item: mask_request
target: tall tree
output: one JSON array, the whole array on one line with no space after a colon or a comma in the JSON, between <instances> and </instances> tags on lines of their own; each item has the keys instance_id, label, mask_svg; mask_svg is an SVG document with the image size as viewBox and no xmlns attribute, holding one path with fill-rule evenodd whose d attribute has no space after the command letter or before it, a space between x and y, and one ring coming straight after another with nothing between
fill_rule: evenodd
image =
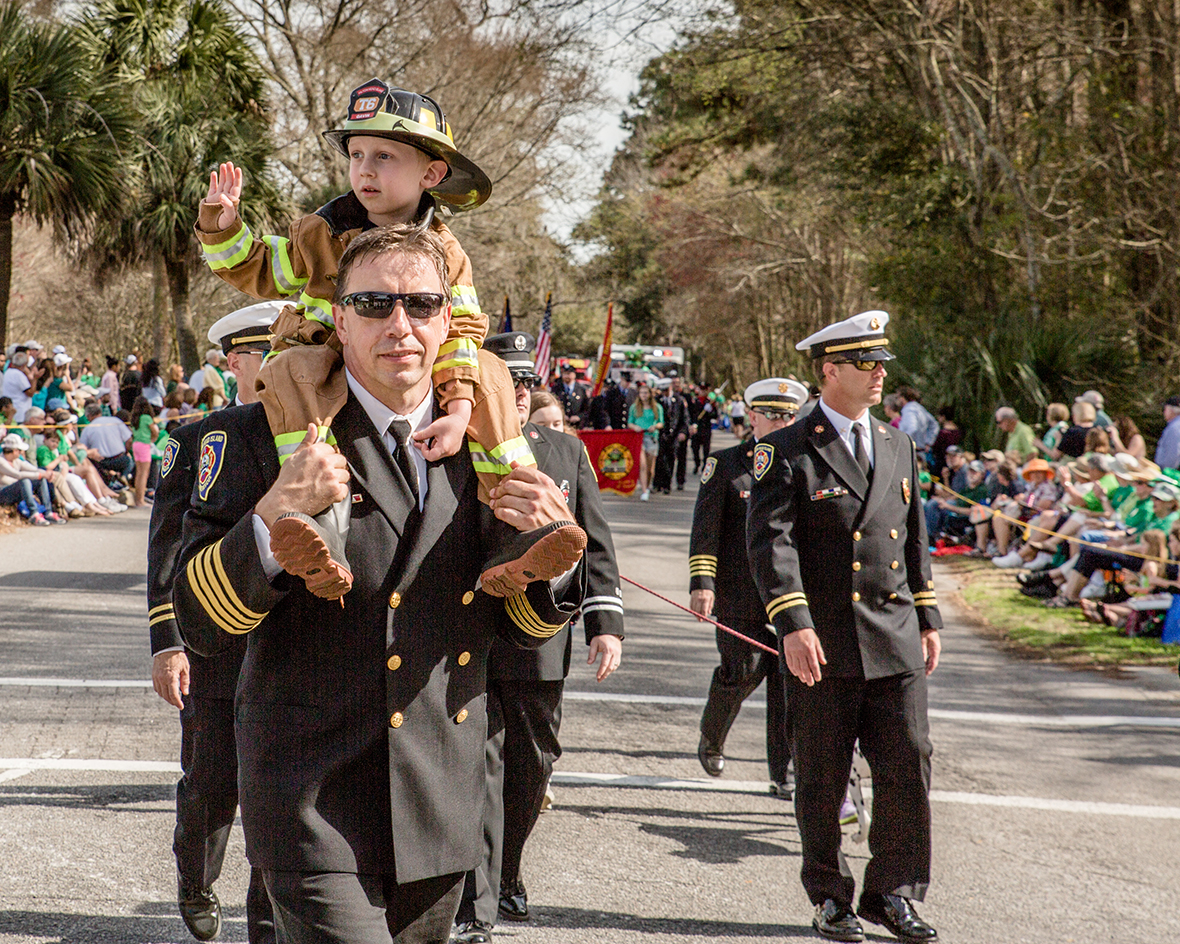
<instances>
[{"instance_id":1,"label":"tall tree","mask_svg":"<svg viewBox=\"0 0 1180 944\"><path fill-rule=\"evenodd\" d=\"M114 213L125 196L125 161L129 155L133 115L125 91L112 70L96 64L74 26L39 22L11 0L0 5L0 345L5 345L13 258L13 217L21 211L41 225L50 225L58 242L66 242L82 234L97 215Z\"/></svg>"},{"instance_id":2,"label":"tall tree","mask_svg":"<svg viewBox=\"0 0 1180 944\"><path fill-rule=\"evenodd\" d=\"M221 0L103 0L85 21L92 43L104 60L122 71L133 90L140 119L140 139L136 155L138 171L126 213L102 221L89 254L101 275L133 265L150 262L157 277L166 279L180 361L188 372L201 362L190 302L190 278L202 263L200 248L192 230L197 207L206 192L210 170L230 158L250 177L240 212L251 224L266 226L286 208L266 164L271 151L264 73L233 10Z\"/></svg>"}]
</instances>

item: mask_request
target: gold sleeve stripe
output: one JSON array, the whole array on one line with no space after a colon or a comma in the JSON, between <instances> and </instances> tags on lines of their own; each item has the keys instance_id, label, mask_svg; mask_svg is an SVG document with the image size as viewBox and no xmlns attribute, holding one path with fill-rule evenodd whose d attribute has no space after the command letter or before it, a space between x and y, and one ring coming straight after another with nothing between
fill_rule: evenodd
<instances>
[{"instance_id":1,"label":"gold sleeve stripe","mask_svg":"<svg viewBox=\"0 0 1180 944\"><path fill-rule=\"evenodd\" d=\"M267 615L253 611L246 607L237 595L225 571L220 553L221 540L202 550L187 564L189 582L198 601L208 614L219 627L232 634L242 634L254 629Z\"/></svg>"},{"instance_id":2,"label":"gold sleeve stripe","mask_svg":"<svg viewBox=\"0 0 1180 944\"><path fill-rule=\"evenodd\" d=\"M505 609L511 620L525 633L536 638L550 638L563 628L566 623L556 624L549 624L540 619L524 594L519 594L505 598Z\"/></svg>"},{"instance_id":3,"label":"gold sleeve stripe","mask_svg":"<svg viewBox=\"0 0 1180 944\"><path fill-rule=\"evenodd\" d=\"M696 555L691 555L689 559L690 563L697 561L718 561L717 555L701 554Z\"/></svg>"},{"instance_id":4,"label":"gold sleeve stripe","mask_svg":"<svg viewBox=\"0 0 1180 944\"><path fill-rule=\"evenodd\" d=\"M175 620L175 613L172 604L167 604L155 608L149 612L149 627L166 621Z\"/></svg>"},{"instance_id":5,"label":"gold sleeve stripe","mask_svg":"<svg viewBox=\"0 0 1180 944\"><path fill-rule=\"evenodd\" d=\"M690 565L690 576L701 576L716 577L717 573L717 568L716 564L711 564L700 563Z\"/></svg>"},{"instance_id":6,"label":"gold sleeve stripe","mask_svg":"<svg viewBox=\"0 0 1180 944\"><path fill-rule=\"evenodd\" d=\"M769 619L773 620L775 616L787 609L798 606L808 606L806 596L801 592L794 592L777 598L767 605L766 609Z\"/></svg>"}]
</instances>

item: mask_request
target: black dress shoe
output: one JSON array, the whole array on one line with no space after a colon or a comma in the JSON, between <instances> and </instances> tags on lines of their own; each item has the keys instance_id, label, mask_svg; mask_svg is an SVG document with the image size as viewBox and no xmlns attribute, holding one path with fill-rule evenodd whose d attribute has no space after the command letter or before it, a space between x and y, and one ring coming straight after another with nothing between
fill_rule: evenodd
<instances>
[{"instance_id":1,"label":"black dress shoe","mask_svg":"<svg viewBox=\"0 0 1180 944\"><path fill-rule=\"evenodd\" d=\"M204 888L186 883L181 879L178 884L178 902L180 913L188 929L197 940L204 941L214 940L219 934L221 929L221 915L220 902L211 887Z\"/></svg>"},{"instance_id":2,"label":"black dress shoe","mask_svg":"<svg viewBox=\"0 0 1180 944\"><path fill-rule=\"evenodd\" d=\"M499 897L498 908L500 917L513 921L529 921L529 913L527 901L527 893L523 883L518 880L514 883L502 883Z\"/></svg>"},{"instance_id":3,"label":"black dress shoe","mask_svg":"<svg viewBox=\"0 0 1180 944\"><path fill-rule=\"evenodd\" d=\"M828 898L823 904L817 905L812 924L818 934L825 939L844 942L860 942L865 940L864 932L850 906Z\"/></svg>"},{"instance_id":4,"label":"black dress shoe","mask_svg":"<svg viewBox=\"0 0 1180 944\"><path fill-rule=\"evenodd\" d=\"M712 745L702 733L698 747L698 757L703 768L710 777L719 777L724 770L725 762L720 748Z\"/></svg>"},{"instance_id":5,"label":"black dress shoe","mask_svg":"<svg viewBox=\"0 0 1180 944\"><path fill-rule=\"evenodd\" d=\"M871 893L866 893L861 896L857 914L866 920L885 927L900 940L909 944L922 944L937 941L938 937L936 930L918 916L910 900L900 896Z\"/></svg>"},{"instance_id":6,"label":"black dress shoe","mask_svg":"<svg viewBox=\"0 0 1180 944\"><path fill-rule=\"evenodd\" d=\"M453 930L450 940L456 944L492 944L492 926L478 920L459 923Z\"/></svg>"}]
</instances>

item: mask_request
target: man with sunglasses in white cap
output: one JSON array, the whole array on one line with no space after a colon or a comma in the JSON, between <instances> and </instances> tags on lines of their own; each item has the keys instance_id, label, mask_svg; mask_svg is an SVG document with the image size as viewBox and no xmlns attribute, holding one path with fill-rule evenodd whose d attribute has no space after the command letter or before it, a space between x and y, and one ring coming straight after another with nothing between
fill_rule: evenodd
<instances>
[{"instance_id":1,"label":"man with sunglasses in white cap","mask_svg":"<svg viewBox=\"0 0 1180 944\"><path fill-rule=\"evenodd\" d=\"M752 579L745 543L746 510L752 480L754 451L757 440L792 424L800 406L808 401L808 389L796 380L771 377L751 384L743 393L755 438L709 456L704 463L693 519L689 551L691 609L703 616L714 615L717 620L742 634L774 648L776 642ZM788 800L793 794L783 686L778 659L718 628L715 635L721 663L714 671L701 721L698 757L706 773L715 778L724 772L724 743L745 699L766 679L766 740L771 793Z\"/></svg>"},{"instance_id":2,"label":"man with sunglasses in white cap","mask_svg":"<svg viewBox=\"0 0 1180 944\"><path fill-rule=\"evenodd\" d=\"M886 362L893 359L884 333L888 314L871 310L820 330L796 346L812 355L822 398L806 419L756 444L747 526L751 568L789 669L785 677L796 770L796 814L802 842L802 881L815 909L812 925L825 940L864 941L859 915L907 942L936 941L938 932L919 917L912 902L924 898L930 879L930 757L926 678L938 666L941 620L934 595L913 441L870 415L867 409L881 401ZM869 859L857 911L852 910L855 882L840 849L839 815L857 742L873 773L874 793Z\"/></svg>"},{"instance_id":3,"label":"man with sunglasses in white cap","mask_svg":"<svg viewBox=\"0 0 1180 944\"><path fill-rule=\"evenodd\" d=\"M147 579L153 686L160 697L180 710L182 777L177 787L177 815L173 847L178 869L178 906L187 927L198 940L211 940L221 932L222 908L213 886L220 874L238 805L236 739L234 729L234 696L249 636L239 635L225 650L208 658L186 651L172 605L172 574L181 546L183 517L199 472L200 444L205 424L195 420L172 431L165 448L150 527ZM239 309L218 320L208 331L209 342L219 346L239 383L235 407L257 402L254 380L270 347L270 327L285 305L281 302L267 301ZM245 906L249 944L269 944L275 940L273 917L260 869L252 868Z\"/></svg>"}]
</instances>

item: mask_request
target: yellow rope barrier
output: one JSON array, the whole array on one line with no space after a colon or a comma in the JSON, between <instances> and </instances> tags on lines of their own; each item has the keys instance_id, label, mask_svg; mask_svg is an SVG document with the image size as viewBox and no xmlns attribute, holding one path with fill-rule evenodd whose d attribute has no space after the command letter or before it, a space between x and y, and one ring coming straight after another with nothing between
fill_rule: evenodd
<instances>
[{"instance_id":1,"label":"yellow rope barrier","mask_svg":"<svg viewBox=\"0 0 1180 944\"><path fill-rule=\"evenodd\" d=\"M1165 564L1175 563L1180 565L1180 561L1172 560L1166 557L1155 557L1144 552L1113 547L1108 544L1087 541L1076 536L1064 534L1038 525L1034 528L1031 524L996 510L985 504L963 496L944 484L939 483L946 492L970 506L985 507L994 516L1013 523L1030 532L1034 530L1052 537L1056 537L1067 543L1099 549L1122 555Z\"/></svg>"}]
</instances>

